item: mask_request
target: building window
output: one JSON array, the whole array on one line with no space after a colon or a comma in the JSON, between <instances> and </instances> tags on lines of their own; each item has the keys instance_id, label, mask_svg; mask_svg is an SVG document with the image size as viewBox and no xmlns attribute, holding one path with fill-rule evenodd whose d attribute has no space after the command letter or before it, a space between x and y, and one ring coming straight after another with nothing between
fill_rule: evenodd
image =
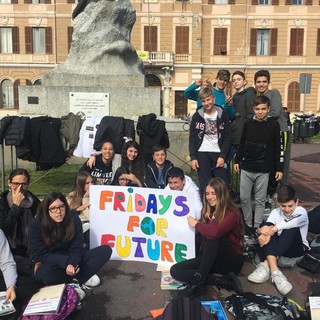
<instances>
[{"instance_id":1,"label":"building window","mask_svg":"<svg viewBox=\"0 0 320 320\"><path fill-rule=\"evenodd\" d=\"M178 54L189 54L189 27L187 26L177 26L176 29L176 44L175 53Z\"/></svg>"},{"instance_id":2,"label":"building window","mask_svg":"<svg viewBox=\"0 0 320 320\"><path fill-rule=\"evenodd\" d=\"M45 2L45 0L32 0L32 4L44 4Z\"/></svg>"},{"instance_id":3,"label":"building window","mask_svg":"<svg viewBox=\"0 0 320 320\"><path fill-rule=\"evenodd\" d=\"M52 28L50 27L41 28L33 27L27 27L25 28L26 36L26 53L31 54L29 53L42 54L52 54Z\"/></svg>"},{"instance_id":4,"label":"building window","mask_svg":"<svg viewBox=\"0 0 320 320\"><path fill-rule=\"evenodd\" d=\"M289 54L295 56L302 56L303 54L303 49L304 33L304 29L299 29L291 29L290 32L290 50Z\"/></svg>"},{"instance_id":5,"label":"building window","mask_svg":"<svg viewBox=\"0 0 320 320\"><path fill-rule=\"evenodd\" d=\"M251 56L262 55L266 55L273 56L277 55L277 29L251 29L250 42L250 54Z\"/></svg>"},{"instance_id":6,"label":"building window","mask_svg":"<svg viewBox=\"0 0 320 320\"><path fill-rule=\"evenodd\" d=\"M12 28L0 28L0 52L3 53L11 53L13 52L12 39Z\"/></svg>"},{"instance_id":7,"label":"building window","mask_svg":"<svg viewBox=\"0 0 320 320\"><path fill-rule=\"evenodd\" d=\"M252 5L279 5L279 0L252 0Z\"/></svg>"},{"instance_id":8,"label":"building window","mask_svg":"<svg viewBox=\"0 0 320 320\"><path fill-rule=\"evenodd\" d=\"M0 3L11 3L11 0L0 0Z\"/></svg>"},{"instance_id":9,"label":"building window","mask_svg":"<svg viewBox=\"0 0 320 320\"><path fill-rule=\"evenodd\" d=\"M37 80L32 84L35 85L42 85L42 81L43 80L39 79Z\"/></svg>"},{"instance_id":10,"label":"building window","mask_svg":"<svg viewBox=\"0 0 320 320\"><path fill-rule=\"evenodd\" d=\"M0 30L0 53L19 53L20 49L19 48L19 28L17 27L1 27Z\"/></svg>"},{"instance_id":11,"label":"building window","mask_svg":"<svg viewBox=\"0 0 320 320\"><path fill-rule=\"evenodd\" d=\"M320 53L320 29L317 29L317 42L316 51L316 55L318 55L319 57Z\"/></svg>"},{"instance_id":12,"label":"building window","mask_svg":"<svg viewBox=\"0 0 320 320\"><path fill-rule=\"evenodd\" d=\"M285 4L288 5L312 5L313 1L311 0L285 0Z\"/></svg>"},{"instance_id":13,"label":"building window","mask_svg":"<svg viewBox=\"0 0 320 320\"><path fill-rule=\"evenodd\" d=\"M235 0L208 0L208 4L227 4L232 5L230 4L235 4Z\"/></svg>"},{"instance_id":14,"label":"building window","mask_svg":"<svg viewBox=\"0 0 320 320\"><path fill-rule=\"evenodd\" d=\"M0 88L1 94L0 107L3 108L14 108L14 102L13 85L11 81L7 79L1 82L1 86Z\"/></svg>"},{"instance_id":15,"label":"building window","mask_svg":"<svg viewBox=\"0 0 320 320\"><path fill-rule=\"evenodd\" d=\"M213 54L216 55L227 55L227 33L228 29L226 28L214 28L214 43Z\"/></svg>"},{"instance_id":16,"label":"building window","mask_svg":"<svg viewBox=\"0 0 320 320\"><path fill-rule=\"evenodd\" d=\"M147 51L152 52L150 51L155 51L159 50L157 48L157 26L144 26L144 50Z\"/></svg>"},{"instance_id":17,"label":"building window","mask_svg":"<svg viewBox=\"0 0 320 320\"><path fill-rule=\"evenodd\" d=\"M299 83L296 81L294 81L290 83L288 87L288 98L287 107L289 111L300 111L300 102Z\"/></svg>"}]
</instances>

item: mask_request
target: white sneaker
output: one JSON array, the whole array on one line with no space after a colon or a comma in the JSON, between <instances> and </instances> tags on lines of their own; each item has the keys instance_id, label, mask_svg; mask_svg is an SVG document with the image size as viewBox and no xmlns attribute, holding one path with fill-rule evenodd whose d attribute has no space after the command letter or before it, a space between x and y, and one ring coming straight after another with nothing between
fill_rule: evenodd
<instances>
[{"instance_id":1,"label":"white sneaker","mask_svg":"<svg viewBox=\"0 0 320 320\"><path fill-rule=\"evenodd\" d=\"M262 283L266 281L270 278L270 270L268 266L264 263L262 262L258 264L256 269L249 275L247 279L252 282L257 283Z\"/></svg>"},{"instance_id":2,"label":"white sneaker","mask_svg":"<svg viewBox=\"0 0 320 320\"><path fill-rule=\"evenodd\" d=\"M90 287L95 287L99 285L100 283L100 279L97 275L93 275L90 279L85 282L84 285Z\"/></svg>"},{"instance_id":3,"label":"white sneaker","mask_svg":"<svg viewBox=\"0 0 320 320\"><path fill-rule=\"evenodd\" d=\"M280 270L276 270L278 271L274 271L271 276L272 281L275 285L277 289L282 295L286 295L292 290L292 286L285 276L284 275Z\"/></svg>"},{"instance_id":4,"label":"white sneaker","mask_svg":"<svg viewBox=\"0 0 320 320\"><path fill-rule=\"evenodd\" d=\"M68 284L77 292L77 293L79 297L79 299L80 301L84 299L86 295L84 290L81 287L79 283L75 282L72 282Z\"/></svg>"}]
</instances>

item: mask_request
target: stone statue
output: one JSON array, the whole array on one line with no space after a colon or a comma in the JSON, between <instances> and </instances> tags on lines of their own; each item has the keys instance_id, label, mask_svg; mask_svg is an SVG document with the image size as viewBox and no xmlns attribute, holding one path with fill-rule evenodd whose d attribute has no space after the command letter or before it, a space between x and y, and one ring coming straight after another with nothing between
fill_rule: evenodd
<instances>
[{"instance_id":1,"label":"stone statue","mask_svg":"<svg viewBox=\"0 0 320 320\"><path fill-rule=\"evenodd\" d=\"M143 63L139 58L134 47L130 44L130 37L132 29L136 19L136 13L129 0L82 0L73 12L74 22L74 29L71 48L68 57L65 62L60 65L51 72L48 73L48 80L50 77L50 73L68 73L73 74L102 76L105 75L144 75ZM43 80L46 81L46 76Z\"/></svg>"}]
</instances>

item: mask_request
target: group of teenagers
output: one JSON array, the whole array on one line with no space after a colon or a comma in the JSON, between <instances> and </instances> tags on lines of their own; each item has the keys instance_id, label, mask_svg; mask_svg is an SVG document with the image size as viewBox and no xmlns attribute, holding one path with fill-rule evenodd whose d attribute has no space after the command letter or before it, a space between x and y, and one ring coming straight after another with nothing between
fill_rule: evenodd
<instances>
[{"instance_id":1,"label":"group of teenagers","mask_svg":"<svg viewBox=\"0 0 320 320\"><path fill-rule=\"evenodd\" d=\"M267 192L269 174L273 172L276 181L281 179L282 166L281 157L281 131L278 119L273 112L272 97L268 97L269 89L259 96L250 88L246 88L245 75L240 71L233 74L232 81L237 93L232 97L226 95L223 91L229 81L230 73L226 70L219 70L215 88L207 84L201 88L202 81L193 84L193 98L200 101L199 106L192 118L190 128L189 147L192 168L198 171L199 187L179 168L174 166L167 158L166 148L156 145L153 149L153 160L145 164L138 142L128 141L123 144L122 154L115 154L113 142L106 140L102 142L100 151L92 155L76 173L73 190L65 196L59 192L51 192L41 201L29 191L30 175L25 169L14 169L7 180L9 189L0 195L0 267L1 271L0 290L7 291L7 298L15 302L19 311L28 298L42 286L66 282L75 288L81 300L85 295L83 288L97 286L101 281L96 274L111 257L112 249L106 244L89 250L84 244L84 236L90 229L90 184L98 184L168 189L188 192L194 196L195 212L186 218L186 225L195 229L197 249L196 257L173 265L170 271L174 278L186 284L185 295L193 296L205 291L210 284L241 292L241 284L236 276L241 271L244 261L243 255L245 227L253 229L257 234L259 245L259 262L256 268L248 277L249 281L260 283L271 280L282 295L288 294L293 287L279 268L280 257L299 259L309 247L307 241L308 219L306 210L300 207L293 187L281 184L276 190L279 207L273 210L265 223L258 213L259 201L264 204ZM229 160L235 155L235 171L240 171L240 208L234 203L229 191L230 175L228 170ZM255 76L257 92L259 84L268 87L270 79L267 71L263 70ZM254 184L256 208L253 221L251 203L251 189Z\"/></svg>"},{"instance_id":2,"label":"group of teenagers","mask_svg":"<svg viewBox=\"0 0 320 320\"><path fill-rule=\"evenodd\" d=\"M191 118L189 138L189 149L192 169L197 170L200 191L203 196L203 208L200 220L188 216L188 224L195 229L197 234L201 235L200 252L196 258L179 263L171 267L171 274L175 279L188 283L186 290L190 296L204 292L208 284L221 285L223 283L234 291L241 291L241 285L235 275L240 272L243 265L243 234L256 234L259 245L256 268L247 278L253 283L262 283L270 280L282 295L287 295L292 289L292 285L279 268L298 262L310 248L307 240L308 224L308 215L305 209L298 205L298 199L293 187L281 182L286 161L289 161L289 154L286 150L290 141L288 123L282 107L281 95L277 89L270 89L270 73L266 70L258 70L254 76L254 87L247 87L246 75L241 71L235 71L231 76L229 70L219 70L214 85L208 79L195 81L184 91L184 96L197 102L197 109ZM235 172L240 173L240 208L235 205L230 195L231 163ZM278 207L272 210L266 222L262 220L268 195L277 199ZM232 96L225 91L231 78L236 93ZM213 274L223 274L220 278Z\"/></svg>"}]
</instances>

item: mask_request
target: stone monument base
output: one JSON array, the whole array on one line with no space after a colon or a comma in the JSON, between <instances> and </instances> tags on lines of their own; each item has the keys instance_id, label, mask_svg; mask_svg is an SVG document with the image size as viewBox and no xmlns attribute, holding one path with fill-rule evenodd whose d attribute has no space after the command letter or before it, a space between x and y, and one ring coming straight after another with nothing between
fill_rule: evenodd
<instances>
[{"instance_id":1,"label":"stone monument base","mask_svg":"<svg viewBox=\"0 0 320 320\"><path fill-rule=\"evenodd\" d=\"M51 85L29 86L19 86L20 115L48 115L54 117L60 117L68 114L72 108L70 104L70 93L86 93L90 98L90 93L99 93L108 94L109 98L109 114L96 110L93 115L98 116L120 116L131 119L132 117L151 113L155 113L157 116L161 114L160 94L161 94L160 88L139 86L133 86L130 82L131 76L127 77L118 76L120 80L117 86L111 80L109 86L106 85L102 86L97 85L93 86L92 84L98 82L103 82L100 77L96 79L89 77L91 79L80 79L79 76L77 85L68 85L64 82L64 86ZM133 76L133 80L137 80L139 76ZM144 76L140 77L140 86L141 80Z\"/></svg>"}]
</instances>

